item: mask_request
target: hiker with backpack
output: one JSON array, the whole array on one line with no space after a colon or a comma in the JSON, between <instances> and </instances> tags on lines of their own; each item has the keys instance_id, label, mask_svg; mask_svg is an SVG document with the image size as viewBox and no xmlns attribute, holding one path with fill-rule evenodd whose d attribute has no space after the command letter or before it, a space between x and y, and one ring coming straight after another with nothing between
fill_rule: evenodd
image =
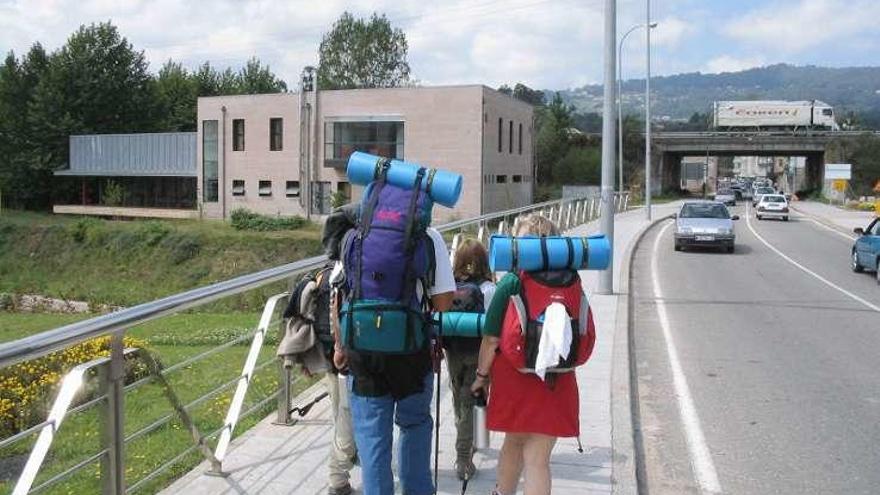
<instances>
[{"instance_id":1,"label":"hiker with backpack","mask_svg":"<svg viewBox=\"0 0 880 495\"><path fill-rule=\"evenodd\" d=\"M399 427L398 472L403 494L428 495L436 492L431 476L432 403L436 349L431 312L449 310L456 287L444 239L430 224L433 203L431 185L435 172L420 167L413 171L414 181L403 187L391 179L390 167L406 171L409 165L355 152L349 162L349 178L358 159L365 160L370 182L365 191L358 213L357 227L348 233L342 243L341 271L344 277L344 295L338 314L340 328L335 345L334 363L337 368L350 370L348 384L354 434L362 470L364 495L390 495L394 493L394 480L391 467L394 423Z\"/></svg>"},{"instance_id":2,"label":"hiker with backpack","mask_svg":"<svg viewBox=\"0 0 880 495\"><path fill-rule=\"evenodd\" d=\"M348 391L345 382L345 370L339 370L334 366L335 336L338 332L338 321L331 318L331 313L335 315L338 297L337 284L334 280L333 269L340 258L340 243L345 234L355 226L355 210L350 204L333 211L325 223L322 238L325 253L330 261L322 267L301 277L293 286L288 305L284 312L286 331L277 353L285 358L285 365L299 364L304 374L309 376L326 371L324 383L331 402L331 414L333 425L332 447L328 465L328 495L350 495L353 491L350 481L350 472L357 461L357 452L353 435Z\"/></svg>"},{"instance_id":3,"label":"hiker with backpack","mask_svg":"<svg viewBox=\"0 0 880 495\"><path fill-rule=\"evenodd\" d=\"M456 460L454 466L457 477L463 481L471 479L477 471L473 462L474 444L474 431L473 416L474 398L470 389L475 377L481 340L475 337L453 336L444 336L443 345L450 379L449 383L452 393L456 430ZM458 246L453 255L453 272L456 284L456 289L451 311L463 313L484 313L495 292L494 277L489 267L488 255L484 246L477 239L467 238Z\"/></svg>"},{"instance_id":4,"label":"hiker with backpack","mask_svg":"<svg viewBox=\"0 0 880 495\"><path fill-rule=\"evenodd\" d=\"M524 495L547 495L551 492L550 455L558 437L579 437L579 399L574 367L583 364L589 357L595 341L595 331L577 270L511 271L498 282L495 295L486 312L477 371L471 390L476 394L486 394L488 398L487 429L506 433L499 457L494 495L511 495L515 493L520 475L524 473ZM539 237L558 236L558 229L551 221L540 215L529 215L520 222L515 237ZM544 267L548 266L545 248Z\"/></svg>"}]
</instances>

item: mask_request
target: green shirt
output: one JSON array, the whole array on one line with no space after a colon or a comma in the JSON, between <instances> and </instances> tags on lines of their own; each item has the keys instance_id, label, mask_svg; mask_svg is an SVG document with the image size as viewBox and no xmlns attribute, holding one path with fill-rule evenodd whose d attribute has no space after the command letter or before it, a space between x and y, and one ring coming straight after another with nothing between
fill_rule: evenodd
<instances>
[{"instance_id":1,"label":"green shirt","mask_svg":"<svg viewBox=\"0 0 880 495\"><path fill-rule=\"evenodd\" d=\"M501 329L510 297L521 293L521 283L518 276L513 273L508 273L497 284L495 293L485 315L483 331L484 335L500 337L501 333Z\"/></svg>"}]
</instances>

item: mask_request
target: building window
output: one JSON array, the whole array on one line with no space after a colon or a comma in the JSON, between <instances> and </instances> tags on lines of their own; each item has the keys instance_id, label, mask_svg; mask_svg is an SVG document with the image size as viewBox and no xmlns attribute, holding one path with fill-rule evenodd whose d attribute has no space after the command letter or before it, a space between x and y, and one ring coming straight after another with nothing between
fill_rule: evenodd
<instances>
[{"instance_id":1,"label":"building window","mask_svg":"<svg viewBox=\"0 0 880 495\"><path fill-rule=\"evenodd\" d=\"M300 181L286 181L286 197L300 197Z\"/></svg>"},{"instance_id":2,"label":"building window","mask_svg":"<svg viewBox=\"0 0 880 495\"><path fill-rule=\"evenodd\" d=\"M499 117L498 122L498 137L497 150L500 154L501 153L503 148L503 119Z\"/></svg>"},{"instance_id":3,"label":"building window","mask_svg":"<svg viewBox=\"0 0 880 495\"><path fill-rule=\"evenodd\" d=\"M245 180L232 180L232 196L245 196Z\"/></svg>"},{"instance_id":4,"label":"building window","mask_svg":"<svg viewBox=\"0 0 880 495\"><path fill-rule=\"evenodd\" d=\"M522 175L513 175L512 178L512 182L515 183L521 183L523 178Z\"/></svg>"},{"instance_id":5,"label":"building window","mask_svg":"<svg viewBox=\"0 0 880 495\"><path fill-rule=\"evenodd\" d=\"M203 189L202 194L204 202L217 202L219 189L218 174L218 120L204 120L202 124L203 146L202 152L203 160Z\"/></svg>"},{"instance_id":6,"label":"building window","mask_svg":"<svg viewBox=\"0 0 880 495\"><path fill-rule=\"evenodd\" d=\"M496 178L496 183L502 184L507 182L507 176L505 175L497 175Z\"/></svg>"},{"instance_id":7,"label":"building window","mask_svg":"<svg viewBox=\"0 0 880 495\"><path fill-rule=\"evenodd\" d=\"M272 196L272 182L269 180L260 180L258 184L258 192L259 196Z\"/></svg>"},{"instance_id":8,"label":"building window","mask_svg":"<svg viewBox=\"0 0 880 495\"><path fill-rule=\"evenodd\" d=\"M312 210L318 214L329 214L331 207L331 197L330 182L326 181L314 181L311 183L312 195Z\"/></svg>"},{"instance_id":9,"label":"building window","mask_svg":"<svg viewBox=\"0 0 880 495\"><path fill-rule=\"evenodd\" d=\"M351 186L349 182L341 182L343 181L337 183L337 193L340 201L343 205L351 201Z\"/></svg>"},{"instance_id":10,"label":"building window","mask_svg":"<svg viewBox=\"0 0 880 495\"><path fill-rule=\"evenodd\" d=\"M245 123L244 119L235 119L232 121L233 127L233 151L245 151Z\"/></svg>"},{"instance_id":11,"label":"building window","mask_svg":"<svg viewBox=\"0 0 880 495\"><path fill-rule=\"evenodd\" d=\"M510 154L514 153L513 152L513 141L514 143L513 134L513 120L509 121L509 144L508 149Z\"/></svg>"},{"instance_id":12,"label":"building window","mask_svg":"<svg viewBox=\"0 0 880 495\"><path fill-rule=\"evenodd\" d=\"M325 122L325 149L325 167L344 169L351 154L355 151L360 151L383 157L404 159L404 122L396 121L362 121L358 122Z\"/></svg>"},{"instance_id":13,"label":"building window","mask_svg":"<svg viewBox=\"0 0 880 495\"><path fill-rule=\"evenodd\" d=\"M283 118L270 118L270 151L283 151Z\"/></svg>"},{"instance_id":14,"label":"building window","mask_svg":"<svg viewBox=\"0 0 880 495\"><path fill-rule=\"evenodd\" d=\"M522 123L519 123L518 128L518 154L522 156L523 146L523 127Z\"/></svg>"}]
</instances>

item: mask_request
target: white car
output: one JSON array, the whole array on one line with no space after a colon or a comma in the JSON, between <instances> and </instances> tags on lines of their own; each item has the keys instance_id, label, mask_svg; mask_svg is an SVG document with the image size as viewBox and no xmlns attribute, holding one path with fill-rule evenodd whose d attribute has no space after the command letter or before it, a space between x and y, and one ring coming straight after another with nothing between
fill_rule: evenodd
<instances>
[{"instance_id":1,"label":"white car","mask_svg":"<svg viewBox=\"0 0 880 495\"><path fill-rule=\"evenodd\" d=\"M780 218L785 221L789 221L789 204L784 195L780 194L763 194L756 206L756 217L759 221L765 218Z\"/></svg>"}]
</instances>

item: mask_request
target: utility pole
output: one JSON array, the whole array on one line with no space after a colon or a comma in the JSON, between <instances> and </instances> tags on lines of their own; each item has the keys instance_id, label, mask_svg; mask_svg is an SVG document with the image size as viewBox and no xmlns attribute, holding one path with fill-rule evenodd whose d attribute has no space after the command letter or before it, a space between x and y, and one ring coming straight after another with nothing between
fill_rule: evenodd
<instances>
[{"instance_id":1,"label":"utility pole","mask_svg":"<svg viewBox=\"0 0 880 495\"><path fill-rule=\"evenodd\" d=\"M612 260L607 269L602 272L599 277L598 294L613 294L614 258L614 217L615 211L614 204L615 162L615 121L616 87L616 0L605 0L604 71L604 87L602 147L601 200L601 231L607 236L612 249Z\"/></svg>"},{"instance_id":2,"label":"utility pole","mask_svg":"<svg viewBox=\"0 0 880 495\"><path fill-rule=\"evenodd\" d=\"M651 28L646 28L646 78L645 101L645 127L646 131L645 154L645 170L646 174L645 181L645 196L646 216L648 221L652 221L651 193L652 195L651 182L651 112L650 91L651 69ZM646 26L651 26L650 0L646 0Z\"/></svg>"}]
</instances>

